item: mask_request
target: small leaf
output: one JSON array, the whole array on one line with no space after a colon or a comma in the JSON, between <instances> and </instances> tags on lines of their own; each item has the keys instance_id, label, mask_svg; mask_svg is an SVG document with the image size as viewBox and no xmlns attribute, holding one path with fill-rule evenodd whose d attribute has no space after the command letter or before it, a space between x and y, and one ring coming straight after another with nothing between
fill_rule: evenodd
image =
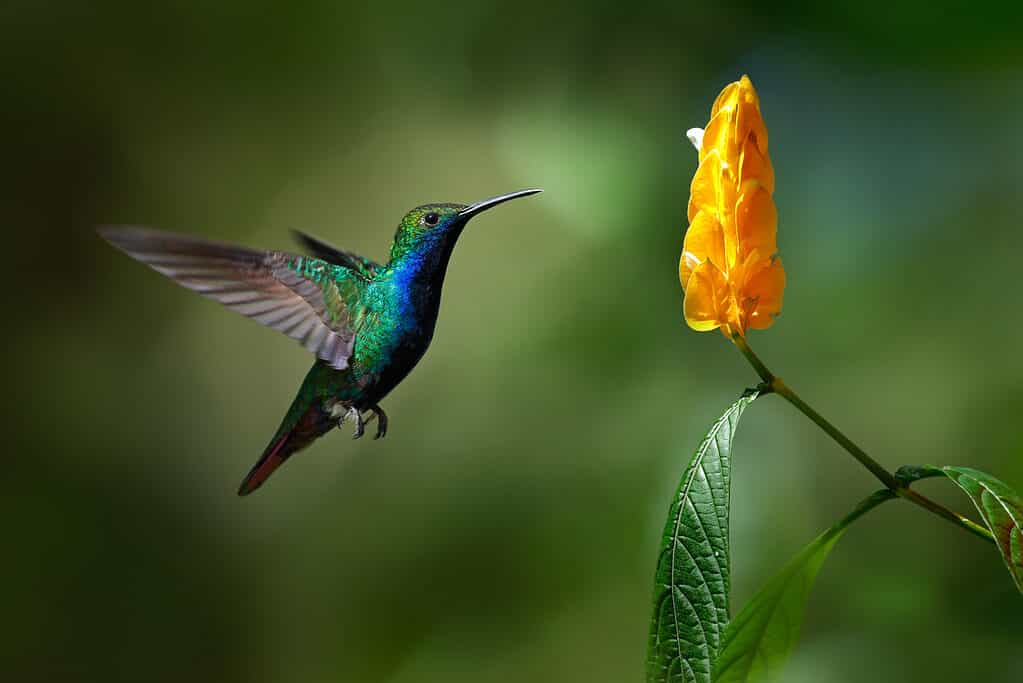
<instances>
[{"instance_id":1,"label":"small leaf","mask_svg":"<svg viewBox=\"0 0 1023 683\"><path fill-rule=\"evenodd\" d=\"M745 408L757 398L757 392L749 391L733 404L712 427L684 472L669 512L662 539L655 580L654 608L647 652L647 680L652 682L711 683L711 666L728 620L729 572L728 530L729 526L730 450L737 423Z\"/></svg>"},{"instance_id":2,"label":"small leaf","mask_svg":"<svg viewBox=\"0 0 1023 683\"><path fill-rule=\"evenodd\" d=\"M971 468L950 466L939 467L926 465L919 469L936 475L943 474L957 484L971 499L988 529L993 535L1010 574L1019 590L1023 593L1023 498L1004 483L990 475Z\"/></svg>"},{"instance_id":3,"label":"small leaf","mask_svg":"<svg viewBox=\"0 0 1023 683\"><path fill-rule=\"evenodd\" d=\"M776 679L779 671L789 656L798 638L806 603L815 577L830 551L849 524L870 509L895 496L891 491L883 490L864 500L852 513L818 537L801 551L788 565L757 593L729 625L724 636L720 653L713 664L713 683L747 683Z\"/></svg>"}]
</instances>

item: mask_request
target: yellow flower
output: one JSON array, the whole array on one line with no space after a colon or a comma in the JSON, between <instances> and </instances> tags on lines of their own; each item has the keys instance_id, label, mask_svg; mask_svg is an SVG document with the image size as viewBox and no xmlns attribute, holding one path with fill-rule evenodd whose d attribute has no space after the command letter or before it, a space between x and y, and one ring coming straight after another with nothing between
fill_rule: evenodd
<instances>
[{"instance_id":1,"label":"yellow flower","mask_svg":"<svg viewBox=\"0 0 1023 683\"><path fill-rule=\"evenodd\" d=\"M725 87L714 103L706 129L692 129L687 133L699 151L699 166L693 178L688 208L689 227L686 233L679 268L680 280L685 294L684 313L687 324L698 332L720 328L726 336L745 335L748 329L763 329L769 327L781 310L786 275L777 252L776 232L777 214L773 200L774 174L767 150L769 137L760 112L758 96L749 78L745 76Z\"/></svg>"}]
</instances>

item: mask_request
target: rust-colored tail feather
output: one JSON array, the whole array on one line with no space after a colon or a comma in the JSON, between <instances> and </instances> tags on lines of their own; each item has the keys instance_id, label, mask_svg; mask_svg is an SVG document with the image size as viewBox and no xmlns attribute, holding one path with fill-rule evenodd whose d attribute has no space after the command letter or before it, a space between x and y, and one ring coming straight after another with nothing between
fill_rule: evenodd
<instances>
[{"instance_id":1,"label":"rust-colored tail feather","mask_svg":"<svg viewBox=\"0 0 1023 683\"><path fill-rule=\"evenodd\" d=\"M278 467L282 465L291 455L303 449L331 429L333 425L327 418L326 414L321 410L317 401L307 409L300 419L289 429L284 425L246 476L238 489L238 496L244 496L250 494L262 485Z\"/></svg>"},{"instance_id":2,"label":"rust-colored tail feather","mask_svg":"<svg viewBox=\"0 0 1023 683\"><path fill-rule=\"evenodd\" d=\"M291 435L290 431L270 445L243 480L238 490L238 496L248 495L261 486L278 467L284 463L295 449L286 449Z\"/></svg>"}]
</instances>

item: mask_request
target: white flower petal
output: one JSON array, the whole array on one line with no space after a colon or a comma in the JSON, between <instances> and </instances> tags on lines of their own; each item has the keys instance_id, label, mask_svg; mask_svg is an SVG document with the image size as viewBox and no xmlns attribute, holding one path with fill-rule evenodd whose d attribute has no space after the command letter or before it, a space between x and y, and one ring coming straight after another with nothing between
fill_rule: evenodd
<instances>
[{"instance_id":1,"label":"white flower petal","mask_svg":"<svg viewBox=\"0 0 1023 683\"><path fill-rule=\"evenodd\" d=\"M696 149L699 152L701 148L704 134L704 129L700 128L692 128L686 131L686 136Z\"/></svg>"}]
</instances>

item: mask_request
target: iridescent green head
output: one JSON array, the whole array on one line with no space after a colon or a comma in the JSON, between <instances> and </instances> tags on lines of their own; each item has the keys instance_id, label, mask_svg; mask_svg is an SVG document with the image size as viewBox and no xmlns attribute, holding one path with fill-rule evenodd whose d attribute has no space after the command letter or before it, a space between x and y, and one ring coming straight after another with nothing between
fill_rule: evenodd
<instances>
[{"instance_id":1,"label":"iridescent green head","mask_svg":"<svg viewBox=\"0 0 1023 683\"><path fill-rule=\"evenodd\" d=\"M398 227L391 251L392 261L408 256L449 255L450 251L461 232L470 219L486 210L509 200L527 196L541 192L541 189L528 189L499 196L469 205L449 203L427 204L414 208L405 215Z\"/></svg>"}]
</instances>

